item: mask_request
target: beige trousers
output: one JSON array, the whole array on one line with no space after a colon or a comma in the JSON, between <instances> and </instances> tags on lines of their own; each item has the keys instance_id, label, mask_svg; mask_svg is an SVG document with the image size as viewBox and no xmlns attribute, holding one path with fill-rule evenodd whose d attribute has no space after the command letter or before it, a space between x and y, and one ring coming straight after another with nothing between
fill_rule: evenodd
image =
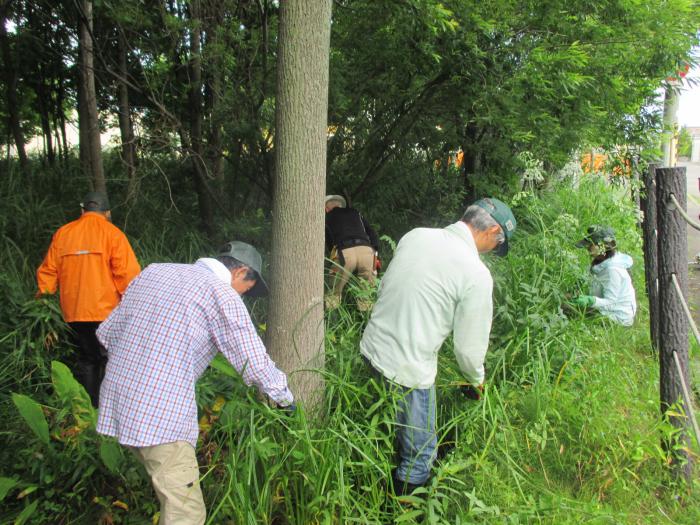
<instances>
[{"instance_id":1,"label":"beige trousers","mask_svg":"<svg viewBox=\"0 0 700 525\"><path fill-rule=\"evenodd\" d=\"M159 525L203 525L206 517L206 510L199 482L199 470L194 448L191 444L183 441L170 443L141 448L129 447L144 466L150 477L161 506Z\"/></svg>"},{"instance_id":2,"label":"beige trousers","mask_svg":"<svg viewBox=\"0 0 700 525\"><path fill-rule=\"evenodd\" d=\"M334 281L333 289L333 293L339 297L341 296L343 290L352 274L356 273L359 277L364 279L373 284L375 278L374 273L374 251L372 247L366 246L357 246L348 248L342 250L342 255L344 262L343 269L338 271Z\"/></svg>"}]
</instances>

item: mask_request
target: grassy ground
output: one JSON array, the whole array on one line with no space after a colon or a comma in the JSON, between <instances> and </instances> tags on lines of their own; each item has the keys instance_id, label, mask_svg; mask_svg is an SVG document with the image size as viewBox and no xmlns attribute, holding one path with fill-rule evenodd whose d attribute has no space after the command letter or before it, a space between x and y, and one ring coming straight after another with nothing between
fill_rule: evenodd
<instances>
[{"instance_id":1,"label":"grassy ground","mask_svg":"<svg viewBox=\"0 0 700 525\"><path fill-rule=\"evenodd\" d=\"M574 190L566 181L538 194L517 194L512 200L520 228L508 259L487 259L495 279L495 320L487 366L487 390L481 403L464 399L452 383L462 380L448 341L442 351L438 387L440 456L429 485L416 496L393 498L389 475L393 466L393 398L367 371L357 351L366 317L354 308L351 301L327 316L326 410L321 420L309 422L302 411L291 417L263 405L221 359L205 375L198 386L202 432L199 453L210 523L310 524L395 523L695 524L700 522L699 489L676 484L666 468L668 456L658 445L670 428L659 419L657 362L649 347L639 239L634 211L625 193L590 179ZM33 272L54 229L67 218L63 207L5 179L0 185L0 197L9 204L0 213L3 264L0 279L5 300L0 307L0 388L0 416L4 422L0 437L0 522L17 523L151 523L158 506L140 467L114 443L96 436L87 402L51 360L71 360L56 302L34 302ZM580 314L564 315L561 306L565 294L585 288L588 261L573 245L589 223L607 221L618 230L620 248L636 259L633 275L641 304L637 324L629 329ZM182 217L157 209L150 215L164 218L156 227L148 224L148 217L134 217L129 230L140 260L191 260L210 251ZM35 401L38 413L28 401L22 417L10 393L22 393ZM252 307L256 316L264 314L263 304ZM252 222L246 228L266 228Z\"/></svg>"}]
</instances>

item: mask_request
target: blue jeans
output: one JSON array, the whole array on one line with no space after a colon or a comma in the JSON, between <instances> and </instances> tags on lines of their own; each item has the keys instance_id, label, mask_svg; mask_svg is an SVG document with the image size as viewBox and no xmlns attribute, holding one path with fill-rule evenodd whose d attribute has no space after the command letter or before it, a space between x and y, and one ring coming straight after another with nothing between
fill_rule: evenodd
<instances>
[{"instance_id":1,"label":"blue jeans","mask_svg":"<svg viewBox=\"0 0 700 525\"><path fill-rule=\"evenodd\" d=\"M427 389L412 389L387 381L388 386L397 396L397 412L396 417L398 446L400 458L400 462L395 474L399 480L413 484L420 485L426 482L429 477L432 465L435 460L437 448L436 425L436 397L435 384Z\"/></svg>"}]
</instances>

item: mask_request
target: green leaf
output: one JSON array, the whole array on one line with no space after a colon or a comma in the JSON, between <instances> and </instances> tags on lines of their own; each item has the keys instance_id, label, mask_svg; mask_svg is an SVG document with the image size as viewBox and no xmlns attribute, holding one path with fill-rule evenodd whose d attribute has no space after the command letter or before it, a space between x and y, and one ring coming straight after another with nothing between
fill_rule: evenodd
<instances>
[{"instance_id":1,"label":"green leaf","mask_svg":"<svg viewBox=\"0 0 700 525\"><path fill-rule=\"evenodd\" d=\"M400 523L415 519L423 514L423 510L412 510L414 511L407 512L403 514L395 520L395 523Z\"/></svg>"},{"instance_id":2,"label":"green leaf","mask_svg":"<svg viewBox=\"0 0 700 525\"><path fill-rule=\"evenodd\" d=\"M12 399L20 414L37 437L45 444L49 444L49 433L48 424L40 405L29 397L21 394L12 393Z\"/></svg>"},{"instance_id":3,"label":"green leaf","mask_svg":"<svg viewBox=\"0 0 700 525\"><path fill-rule=\"evenodd\" d=\"M232 365L226 360L222 354L217 354L210 364L210 367L219 371L230 377L239 377L238 373Z\"/></svg>"},{"instance_id":4,"label":"green leaf","mask_svg":"<svg viewBox=\"0 0 700 525\"><path fill-rule=\"evenodd\" d=\"M106 440L101 443L99 453L103 462L110 472L114 473L118 473L123 459L121 447L115 442L110 440Z\"/></svg>"},{"instance_id":5,"label":"green leaf","mask_svg":"<svg viewBox=\"0 0 700 525\"><path fill-rule=\"evenodd\" d=\"M4 499L10 490L17 485L18 481L14 478L10 478L0 477L0 502Z\"/></svg>"},{"instance_id":6,"label":"green leaf","mask_svg":"<svg viewBox=\"0 0 700 525\"><path fill-rule=\"evenodd\" d=\"M39 500L37 499L27 506L19 515L14 522L14 525L23 525L35 512L39 502Z\"/></svg>"},{"instance_id":7,"label":"green leaf","mask_svg":"<svg viewBox=\"0 0 700 525\"><path fill-rule=\"evenodd\" d=\"M51 373L52 381L55 391L59 398L65 405L69 407L79 426L83 427L96 425L96 410L92 406L90 398L84 388L74 377L70 370L64 363L57 361L52 361L51 366Z\"/></svg>"}]
</instances>

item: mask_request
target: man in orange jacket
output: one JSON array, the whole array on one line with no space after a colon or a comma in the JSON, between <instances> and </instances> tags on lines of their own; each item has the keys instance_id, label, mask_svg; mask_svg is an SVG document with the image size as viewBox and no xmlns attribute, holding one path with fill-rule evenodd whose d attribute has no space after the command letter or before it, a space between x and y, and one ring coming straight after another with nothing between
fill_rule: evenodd
<instances>
[{"instance_id":1,"label":"man in orange jacket","mask_svg":"<svg viewBox=\"0 0 700 525\"><path fill-rule=\"evenodd\" d=\"M71 328L73 342L77 349L73 372L78 380L85 388L94 406L98 407L100 386L106 362L106 354L95 334L99 325L117 305L131 280L140 272L140 266L124 233L110 222L111 216L109 203L104 193L90 191L81 203L82 213L80 218L61 227L54 235L46 256L37 271L38 295L55 293L60 288L60 304L64 319Z\"/></svg>"}]
</instances>

